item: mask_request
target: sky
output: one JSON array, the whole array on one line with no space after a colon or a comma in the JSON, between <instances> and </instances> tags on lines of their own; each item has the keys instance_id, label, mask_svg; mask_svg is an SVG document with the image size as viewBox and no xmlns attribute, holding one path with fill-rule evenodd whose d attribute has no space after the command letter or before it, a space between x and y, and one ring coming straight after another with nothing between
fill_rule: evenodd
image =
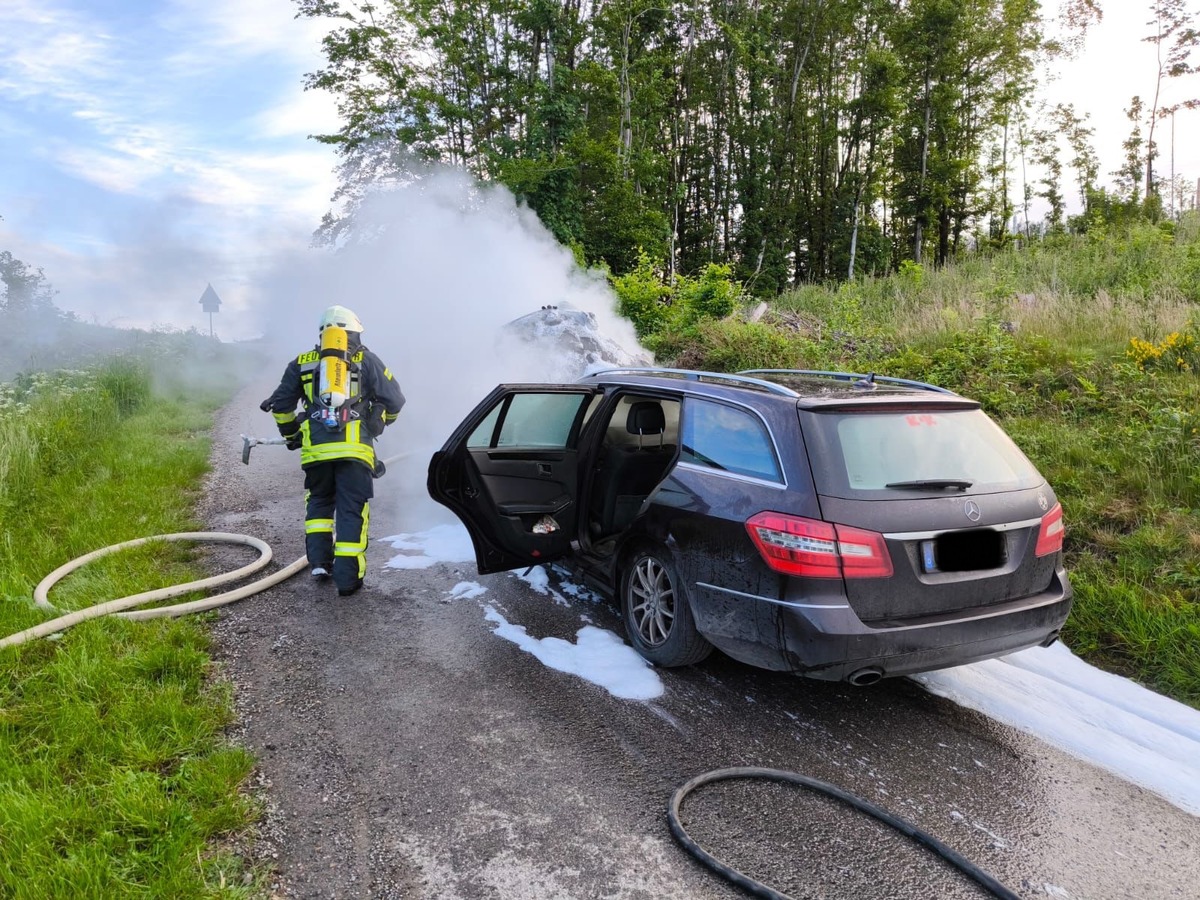
<instances>
[{"instance_id":1,"label":"sky","mask_svg":"<svg viewBox=\"0 0 1200 900\"><path fill-rule=\"evenodd\" d=\"M337 116L331 97L302 89L303 74L320 67L323 22L295 19L292 0L0 0L0 247L44 271L58 292L56 303L90 321L119 326L208 327L198 299L210 281L225 304L213 323L224 340L253 336L260 326L253 311L266 289L262 278L282 256L305 248L333 194L335 157L308 135L337 130ZM1090 114L1105 180L1119 162L1120 144L1130 129L1122 111L1136 92L1147 98L1153 90L1154 48L1142 42L1149 0L1104 0L1105 21L1093 30L1079 59L1062 65L1059 79L1044 85L1050 102L1068 101ZM1176 119L1176 171L1200 177L1200 111L1183 113ZM1162 169L1169 169L1168 135L1164 129ZM1185 85L1172 83L1164 102L1179 94Z\"/></svg>"},{"instance_id":2,"label":"sky","mask_svg":"<svg viewBox=\"0 0 1200 900\"><path fill-rule=\"evenodd\" d=\"M934 694L980 712L1151 791L1193 815L1200 816L1200 712L1084 662L1060 642L1048 648L1036 647L1000 658L914 676L913 680ZM482 576L482 582L459 582L447 593L442 602L474 601L497 637L511 642L544 666L593 683L619 699L649 701L667 693L663 678L615 633L595 626L586 609L602 598L573 582L566 569L536 566L527 572ZM583 610L575 640L529 634L526 626L513 622L489 600L487 587L502 579L517 578L557 604ZM458 523L386 537L378 541L400 551L385 568L422 569L440 563L473 563L476 557L468 532Z\"/></svg>"},{"instance_id":3,"label":"sky","mask_svg":"<svg viewBox=\"0 0 1200 900\"><path fill-rule=\"evenodd\" d=\"M336 129L338 120L330 97L302 90L302 75L320 66L320 24L296 20L290 0L1 0L0 21L0 247L43 269L59 293L58 304L100 324L204 326L198 299L210 280L225 304L215 321L232 318L249 303L256 274L275 251L307 243L335 187L333 153L307 136Z\"/></svg>"}]
</instances>

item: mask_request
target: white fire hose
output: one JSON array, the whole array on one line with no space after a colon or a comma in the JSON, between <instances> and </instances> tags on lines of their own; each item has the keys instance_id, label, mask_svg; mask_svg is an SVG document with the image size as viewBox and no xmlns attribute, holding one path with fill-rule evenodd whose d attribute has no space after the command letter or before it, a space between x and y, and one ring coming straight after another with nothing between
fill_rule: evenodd
<instances>
[{"instance_id":1,"label":"white fire hose","mask_svg":"<svg viewBox=\"0 0 1200 900\"><path fill-rule=\"evenodd\" d=\"M144 610L128 611L135 607L239 580L266 567L274 556L270 546L260 539L249 535L223 532L182 532L134 539L96 550L72 560L45 576L35 589L33 598L36 606L51 612L58 611L48 600L49 590L70 573L99 558L126 549L156 541L186 541L228 543L254 547L260 554L258 559L234 571L104 602L47 621L0 640L1 649L60 632L81 622L109 614L137 620L177 616L204 611L232 603L263 591L292 577L307 566L307 557L303 555L282 569L239 588L199 600ZM403 458L408 454L399 454L383 460L385 466ZM276 443L272 440L255 443Z\"/></svg>"}]
</instances>

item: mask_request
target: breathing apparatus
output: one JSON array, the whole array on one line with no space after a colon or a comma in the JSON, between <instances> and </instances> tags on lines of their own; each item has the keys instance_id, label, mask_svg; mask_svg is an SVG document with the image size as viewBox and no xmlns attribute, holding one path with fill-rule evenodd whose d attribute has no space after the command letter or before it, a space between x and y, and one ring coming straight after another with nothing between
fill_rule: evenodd
<instances>
[{"instance_id":1,"label":"breathing apparatus","mask_svg":"<svg viewBox=\"0 0 1200 900\"><path fill-rule=\"evenodd\" d=\"M325 426L331 430L338 430L350 419L352 411L352 396L349 339L349 330L361 331L361 323L351 311L339 306L329 308L322 317L320 331L319 365L317 384L318 415Z\"/></svg>"}]
</instances>

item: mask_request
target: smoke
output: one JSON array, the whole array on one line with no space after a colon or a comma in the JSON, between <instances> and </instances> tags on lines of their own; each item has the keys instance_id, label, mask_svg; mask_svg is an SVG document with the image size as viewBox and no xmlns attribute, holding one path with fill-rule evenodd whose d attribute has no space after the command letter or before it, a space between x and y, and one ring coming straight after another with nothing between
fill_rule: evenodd
<instances>
[{"instance_id":1,"label":"smoke","mask_svg":"<svg viewBox=\"0 0 1200 900\"><path fill-rule=\"evenodd\" d=\"M380 455L407 454L377 485L376 507L397 505L406 527L430 522L435 509L424 490L428 461L464 416L499 382L573 382L591 368L648 362L652 357L638 345L631 323L616 314L614 298L603 278L580 269L572 255L502 186L483 186L461 171L439 169L409 186L370 194L356 213L353 239L337 250L311 250L286 257L264 280L260 328L279 355L280 373L288 358L314 346L320 313L331 304L347 305L364 322L363 343L382 358L402 387L408 403L379 443ZM544 307L567 304L594 316L594 325L612 352L581 354L578 341L560 340L563 328L533 328L515 336L503 328L508 322Z\"/></svg>"}]
</instances>

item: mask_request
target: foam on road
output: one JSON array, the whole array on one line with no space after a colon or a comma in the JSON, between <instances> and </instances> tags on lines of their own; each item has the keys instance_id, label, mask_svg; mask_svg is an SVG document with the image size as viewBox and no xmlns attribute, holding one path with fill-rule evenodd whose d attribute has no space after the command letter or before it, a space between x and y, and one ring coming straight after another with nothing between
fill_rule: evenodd
<instances>
[{"instance_id":1,"label":"foam on road","mask_svg":"<svg viewBox=\"0 0 1200 900\"><path fill-rule=\"evenodd\" d=\"M929 691L1036 736L1050 744L1150 790L1194 815L1200 815L1200 712L1084 662L1059 643L1047 648L1034 648L1000 658L913 677Z\"/></svg>"},{"instance_id":2,"label":"foam on road","mask_svg":"<svg viewBox=\"0 0 1200 900\"><path fill-rule=\"evenodd\" d=\"M994 718L1154 792L1185 811L1200 816L1200 712L1084 662L1060 643L1048 648L1036 648L979 663L913 677L930 692ZM496 625L495 634L514 643L549 667L595 682L619 697L648 700L664 693L658 674L614 633L590 626L580 629L575 643L552 637L538 639L528 635L524 626L512 624L491 606L485 606L485 618ZM423 532L396 535L383 540L402 552L388 563L390 568L421 569L440 563L471 563L475 557L470 537L461 525L441 525ZM535 567L519 576L532 590L562 604L584 590L566 580L556 592L546 569ZM474 582L462 582L451 593L454 598L477 598L487 589Z\"/></svg>"}]
</instances>

